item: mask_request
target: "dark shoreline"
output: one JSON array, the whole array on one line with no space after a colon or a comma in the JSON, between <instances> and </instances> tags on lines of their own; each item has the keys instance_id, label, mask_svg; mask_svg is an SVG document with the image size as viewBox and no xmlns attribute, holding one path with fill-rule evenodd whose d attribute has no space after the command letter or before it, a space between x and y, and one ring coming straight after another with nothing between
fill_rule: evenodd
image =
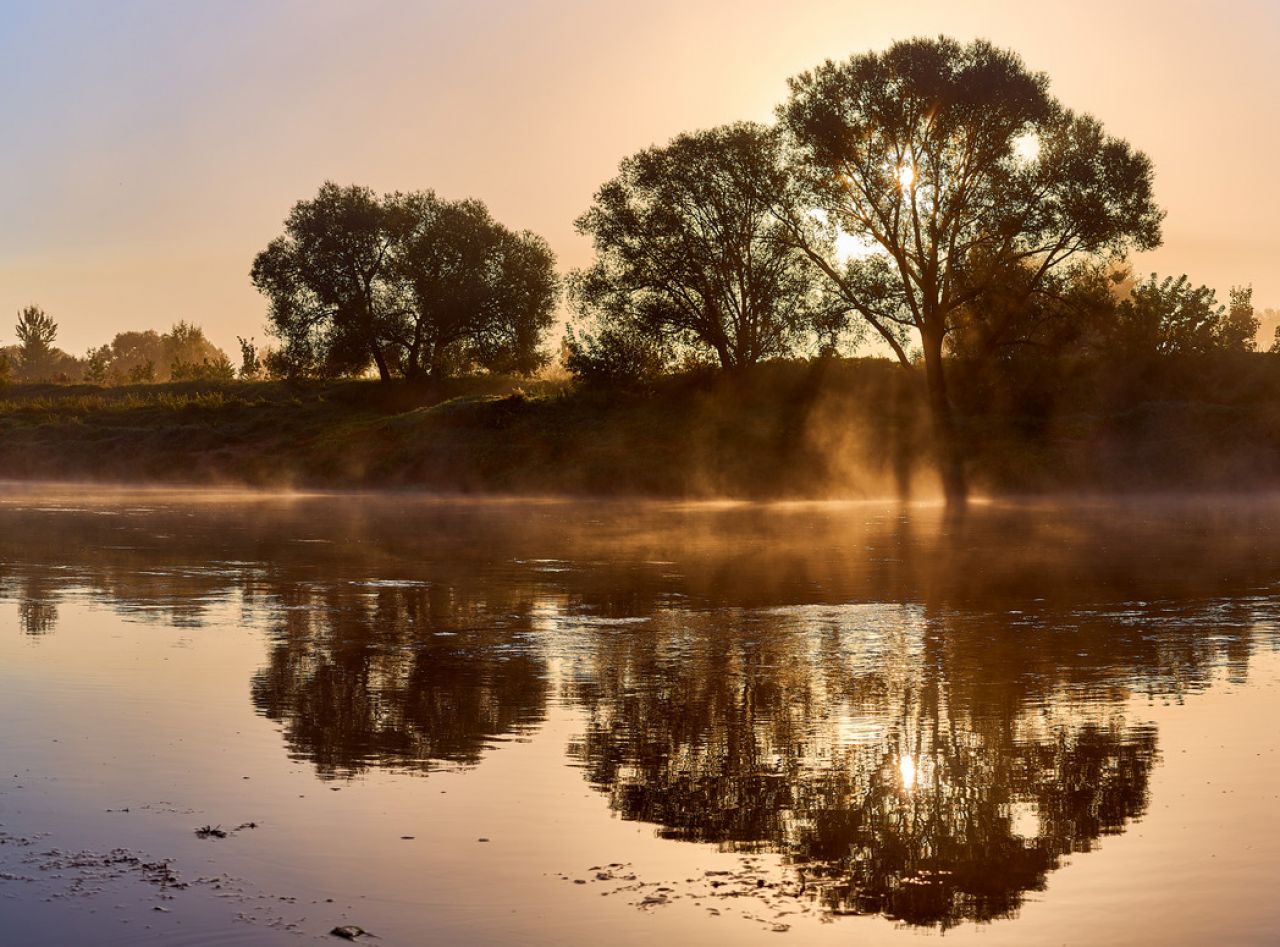
<instances>
[{"instance_id":1,"label":"dark shoreline","mask_svg":"<svg viewBox=\"0 0 1280 947\"><path fill-rule=\"evenodd\" d=\"M638 390L604 391L553 382L482 376L420 386L362 381L186 383L108 388L45 385L0 387L0 480L331 491L404 490L452 495L761 500L928 498L936 492L929 425L913 378L885 359L769 363L733 376L701 371L666 377ZM1274 355L1254 354L1191 365L1168 360L1115 373L1106 364L1086 366L1069 379L965 377L963 364L954 367L976 494L1013 498L1051 495L1122 496L1151 492L1255 493L1280 487L1280 368Z\"/></svg>"}]
</instances>

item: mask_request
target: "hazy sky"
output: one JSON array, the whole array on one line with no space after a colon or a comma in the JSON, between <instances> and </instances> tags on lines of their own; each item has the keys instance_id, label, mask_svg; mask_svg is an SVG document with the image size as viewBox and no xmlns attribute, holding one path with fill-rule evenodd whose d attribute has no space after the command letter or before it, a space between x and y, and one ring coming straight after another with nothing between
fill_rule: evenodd
<instances>
[{"instance_id":1,"label":"hazy sky","mask_svg":"<svg viewBox=\"0 0 1280 947\"><path fill-rule=\"evenodd\" d=\"M58 345L78 355L122 329L166 328L179 318L197 322L234 357L236 334L264 337L265 306L247 276L253 255L278 233L288 208L328 179L386 190L434 189L445 197L479 196L504 223L546 235L565 269L587 262L590 247L571 226L624 155L687 130L739 119L769 120L791 74L920 33L986 38L1019 51L1031 67L1049 73L1057 97L1152 155L1159 201L1168 210L1164 248L1137 261L1138 272L1182 273L1219 290L1251 281L1258 306L1280 306L1280 190L1274 180L1280 141L1280 2L1273 0L1094 2L865 2L861 0L643 0L492 0L398 2L301 0L105 0L0 2L0 344L8 344L18 307L38 301L61 323Z\"/></svg>"}]
</instances>

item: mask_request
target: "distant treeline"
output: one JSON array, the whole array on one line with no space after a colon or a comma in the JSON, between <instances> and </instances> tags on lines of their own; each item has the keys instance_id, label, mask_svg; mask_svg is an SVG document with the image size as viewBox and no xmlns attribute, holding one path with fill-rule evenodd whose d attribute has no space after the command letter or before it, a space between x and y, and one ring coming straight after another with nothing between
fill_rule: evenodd
<instances>
[{"instance_id":1,"label":"distant treeline","mask_svg":"<svg viewBox=\"0 0 1280 947\"><path fill-rule=\"evenodd\" d=\"M242 363L239 372L225 353L209 341L200 327L180 320L163 334L152 330L119 332L110 342L88 350L84 357L76 357L55 346L58 324L38 306L32 305L21 310L14 330L19 343L0 348L0 383L23 383L88 384L111 386L199 380L222 381L259 378L264 372L254 343L242 341Z\"/></svg>"}]
</instances>

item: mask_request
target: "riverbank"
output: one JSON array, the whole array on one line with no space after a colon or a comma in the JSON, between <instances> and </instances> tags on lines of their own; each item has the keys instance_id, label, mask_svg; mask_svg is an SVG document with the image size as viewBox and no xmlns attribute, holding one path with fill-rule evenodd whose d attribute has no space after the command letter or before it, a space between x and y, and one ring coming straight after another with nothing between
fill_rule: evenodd
<instances>
[{"instance_id":1,"label":"riverbank","mask_svg":"<svg viewBox=\"0 0 1280 947\"><path fill-rule=\"evenodd\" d=\"M854 497L929 493L933 488L928 420L913 379L886 359L773 363L733 377L697 372L663 378L642 390L605 392L571 385L482 376L430 386L384 385L372 381L187 383L103 388L88 386L10 386L0 390L0 478L243 485L252 487L411 488L458 492L724 497ZM975 488L989 492L1267 489L1280 484L1280 359L1259 354L1200 363L1080 364L1014 378L952 367L952 396L962 412Z\"/></svg>"}]
</instances>

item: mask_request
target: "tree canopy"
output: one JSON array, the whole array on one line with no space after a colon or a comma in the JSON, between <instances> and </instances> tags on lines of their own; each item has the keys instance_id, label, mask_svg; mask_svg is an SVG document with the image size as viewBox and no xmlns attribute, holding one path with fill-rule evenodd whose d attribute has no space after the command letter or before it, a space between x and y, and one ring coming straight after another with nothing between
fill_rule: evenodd
<instances>
[{"instance_id":1,"label":"tree canopy","mask_svg":"<svg viewBox=\"0 0 1280 947\"><path fill-rule=\"evenodd\" d=\"M51 373L60 353L53 345L57 335L57 323L37 305L29 305L20 310L15 330L18 341L18 360L23 376L31 380L43 378Z\"/></svg>"},{"instance_id":2,"label":"tree canopy","mask_svg":"<svg viewBox=\"0 0 1280 947\"><path fill-rule=\"evenodd\" d=\"M1195 287L1185 275L1161 279L1154 273L1149 278L1132 286L1128 297L1118 305L1116 331L1118 347L1127 354L1201 355L1215 351L1253 351L1259 323L1253 312L1251 287L1235 288L1230 292L1230 306L1220 305L1213 290L1204 286Z\"/></svg>"},{"instance_id":3,"label":"tree canopy","mask_svg":"<svg viewBox=\"0 0 1280 947\"><path fill-rule=\"evenodd\" d=\"M118 332L109 343L90 349L86 354L83 371L86 380L99 384L129 384L192 380L230 380L235 374L227 355L209 340L201 327L179 319L168 332L161 333L151 330Z\"/></svg>"},{"instance_id":4,"label":"tree canopy","mask_svg":"<svg viewBox=\"0 0 1280 947\"><path fill-rule=\"evenodd\" d=\"M1028 297L1040 291L1058 269L1092 257L1118 257L1129 250L1158 246L1162 213L1153 202L1151 161L1122 141L1107 135L1095 119L1069 111L1049 94L1046 75L1028 71L1018 56L981 40L967 45L943 38L910 40L839 63L830 61L790 80L790 96L777 112L792 146L794 178L821 218L782 209L793 236L844 302L874 329L905 365L911 362L909 346L919 336L944 483L949 499L962 502L966 491L962 451L951 413L942 358L943 343L966 307L980 306L997 285L1007 290L1016 271ZM841 232L872 251L841 262L830 253L832 231Z\"/></svg>"},{"instance_id":5,"label":"tree canopy","mask_svg":"<svg viewBox=\"0 0 1280 947\"><path fill-rule=\"evenodd\" d=\"M809 262L776 218L777 204L791 192L777 134L754 123L739 123L680 136L664 147L649 148L622 161L618 176L600 188L590 209L576 221L578 231L592 238L598 256L594 265L573 275L570 296L581 313L596 317L615 336L628 329L671 346L709 350L723 368L737 368L792 351L805 331L820 323L831 302L822 296Z\"/></svg>"},{"instance_id":6,"label":"tree canopy","mask_svg":"<svg viewBox=\"0 0 1280 947\"><path fill-rule=\"evenodd\" d=\"M282 357L298 374L361 374L371 362L385 381L397 372L410 379L424 372L436 374L473 364L496 370L529 371L541 365L540 337L550 323L558 291L553 255L543 239L527 232L514 232L493 220L480 201L444 201L431 192L395 193L379 197L370 189L325 183L315 198L297 202L285 223L285 232L256 257L251 272L254 285L270 299L271 331L282 341Z\"/></svg>"}]
</instances>

